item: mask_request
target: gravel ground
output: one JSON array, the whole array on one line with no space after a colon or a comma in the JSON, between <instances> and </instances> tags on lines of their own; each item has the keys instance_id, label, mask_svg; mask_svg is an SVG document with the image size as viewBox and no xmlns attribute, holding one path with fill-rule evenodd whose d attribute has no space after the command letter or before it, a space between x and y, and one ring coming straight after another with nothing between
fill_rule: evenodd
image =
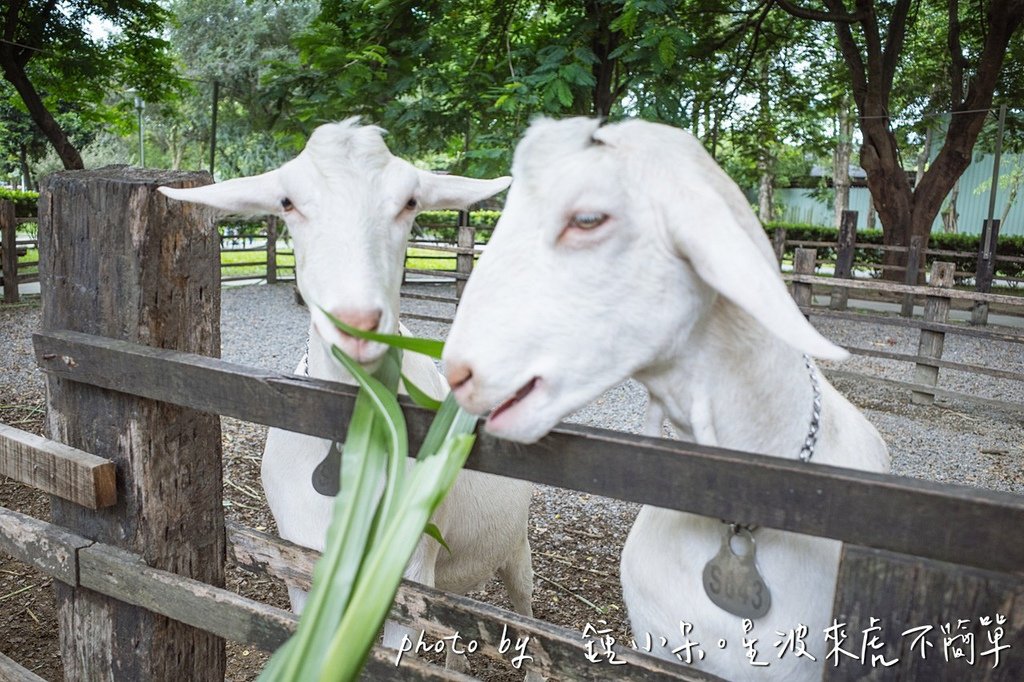
<instances>
[{"instance_id":1,"label":"gravel ground","mask_svg":"<svg viewBox=\"0 0 1024 682\"><path fill-rule=\"evenodd\" d=\"M539 485L534 495L530 532L537 578L534 605L536 617L581 631L586 622L606 621L621 642L629 638L618 582L618 556L639 506ZM868 415L890 445L895 473L1024 494L1024 428L1016 417L953 400L931 407L912 406L903 391L871 383L837 380L836 385ZM295 304L291 285L233 287L224 290L222 324L224 359L289 372L303 354L308 317L305 310ZM50 582L24 566L0 556L0 651L52 680L61 676ZM42 428L43 380L32 359L30 335L38 323L38 307L31 305L0 308L0 422L39 433ZM228 516L259 529L275 530L259 485L259 460L266 428L224 418L225 505ZM627 382L611 390L570 418L572 422L634 432L641 427L646 395L636 382ZM869 323L814 320L825 335L843 344L909 353L916 352L917 332ZM952 336L947 340L943 358L1024 372L1024 355L1019 346ZM1024 386L1017 382L942 370L941 386L972 395L1024 402ZM279 583L231 570L228 585L241 594L286 608L287 596ZM46 519L49 512L45 497L8 480L0 480L0 504ZM843 368L889 378L910 380L912 371L906 364L854 356ZM231 644L228 680L252 680L265 658L262 653ZM404 299L403 312L451 317L452 305ZM522 675L473 658L474 672L488 680L518 680ZM447 325L407 318L406 325L417 334L443 339ZM475 597L507 607L503 589L494 582ZM407 291L451 296L450 285L407 285Z\"/></svg>"}]
</instances>

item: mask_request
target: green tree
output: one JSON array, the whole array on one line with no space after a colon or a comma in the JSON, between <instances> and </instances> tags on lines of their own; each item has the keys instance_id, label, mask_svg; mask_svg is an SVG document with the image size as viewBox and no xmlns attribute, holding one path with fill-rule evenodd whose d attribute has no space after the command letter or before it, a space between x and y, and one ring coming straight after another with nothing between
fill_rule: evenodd
<instances>
[{"instance_id":1,"label":"green tree","mask_svg":"<svg viewBox=\"0 0 1024 682\"><path fill-rule=\"evenodd\" d=\"M868 184L888 245L906 246L912 236L921 236L927 244L933 222L949 192L970 163L972 152L997 94L1020 92L1020 27L1024 17L1024 0L991 0L962 7L958 0L940 4L931 2L856 0L852 11L843 0L824 0L824 9L808 8L789 0L773 0L787 13L806 20L832 23L845 64L863 138L859 162L867 173ZM927 113L928 104L953 113L945 119L942 145L914 187L904 167L901 141L898 136L901 118ZM902 259L897 253L887 253L886 264L895 265ZM890 269L885 276L898 277L898 272Z\"/></svg>"},{"instance_id":2,"label":"green tree","mask_svg":"<svg viewBox=\"0 0 1024 682\"><path fill-rule=\"evenodd\" d=\"M0 41L0 67L4 78L16 92L25 111L55 150L65 168L81 168L83 164L79 144L70 136L60 111L84 124L102 125L125 120L130 114L129 104L111 104L111 93L131 87L150 102L169 97L177 83L167 52L167 44L159 35L167 15L155 0L127 0L117 3L81 0L10 0L3 5Z\"/></svg>"},{"instance_id":3,"label":"green tree","mask_svg":"<svg viewBox=\"0 0 1024 682\"><path fill-rule=\"evenodd\" d=\"M160 110L152 125L153 141L161 151L166 165L207 166L212 120L213 82L220 84L217 130L217 172L224 176L246 175L261 172L284 161L303 140L298 138L281 140L277 135L282 132L294 132L294 126L280 124L288 109L292 81L279 75L285 66L297 62L297 50L292 44L294 36L306 28L316 13L317 3L312 0L285 3L274 0L173 0L168 6L172 19L169 35L174 55L189 83L182 97Z\"/></svg>"},{"instance_id":4,"label":"green tree","mask_svg":"<svg viewBox=\"0 0 1024 682\"><path fill-rule=\"evenodd\" d=\"M305 130L324 119L325 111L360 114L390 130L392 147L407 155L451 158L453 167L461 172L488 173L505 171L516 138L533 115L620 115L641 82L656 74L665 78L691 39L675 3L628 0L485 2L388 0L324 3L317 20L297 38L301 61L278 72L291 84L296 95L291 104L295 122Z\"/></svg>"}]
</instances>

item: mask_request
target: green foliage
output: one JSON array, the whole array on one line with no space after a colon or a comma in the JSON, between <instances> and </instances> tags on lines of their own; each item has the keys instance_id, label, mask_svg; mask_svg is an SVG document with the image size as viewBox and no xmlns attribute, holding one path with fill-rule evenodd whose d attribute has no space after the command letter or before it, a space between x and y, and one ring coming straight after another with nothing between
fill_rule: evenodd
<instances>
[{"instance_id":1,"label":"green foliage","mask_svg":"<svg viewBox=\"0 0 1024 682\"><path fill-rule=\"evenodd\" d=\"M33 191L24 191L16 190L0 187L0 200L12 201L16 207L17 215L21 217L37 216L38 212L38 193Z\"/></svg>"},{"instance_id":2,"label":"green foliage","mask_svg":"<svg viewBox=\"0 0 1024 682\"><path fill-rule=\"evenodd\" d=\"M42 99L42 109L49 112L77 148L89 142L102 130L130 131L134 119L133 100L127 89L132 89L149 103L173 99L180 82L175 74L162 33L168 14L156 0L131 0L116 3L85 0L68 0L58 3L40 0L5 3L1 17L8 29L4 37L20 46L11 46L0 52L4 76L9 82L0 87L0 127L13 136L0 135L0 153L8 162L37 161L47 149L41 141L52 138L40 134L38 127L28 114L34 106L12 87L21 74L27 79L29 88Z\"/></svg>"},{"instance_id":3,"label":"green foliage","mask_svg":"<svg viewBox=\"0 0 1024 682\"><path fill-rule=\"evenodd\" d=\"M219 82L219 97L215 173L219 179L260 173L283 163L300 150L308 130L296 132L292 125L282 126L293 83L276 75L279 69L298 60L298 50L293 44L293 36L303 30L315 16L316 2L309 0L284 3L273 0L175 0L168 5L173 18L169 35L176 59L191 82L179 100L158 111L149 125L149 138L158 153L157 162L168 167L208 168L212 122L213 82Z\"/></svg>"},{"instance_id":4,"label":"green foliage","mask_svg":"<svg viewBox=\"0 0 1024 682\"><path fill-rule=\"evenodd\" d=\"M457 242L458 228L458 211L441 210L439 211L424 211L417 216L414 231L414 235L418 237L453 243ZM492 210L473 210L470 215L470 221L473 226L480 228L493 228L500 217L501 212ZM476 236L477 243L486 243L491 233L490 229L478 230Z\"/></svg>"}]
</instances>

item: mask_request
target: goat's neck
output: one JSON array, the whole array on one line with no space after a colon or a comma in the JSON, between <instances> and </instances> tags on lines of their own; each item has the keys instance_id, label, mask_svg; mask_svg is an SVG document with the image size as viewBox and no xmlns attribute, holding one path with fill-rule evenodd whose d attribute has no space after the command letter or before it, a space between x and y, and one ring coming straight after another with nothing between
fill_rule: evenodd
<instances>
[{"instance_id":1,"label":"goat's neck","mask_svg":"<svg viewBox=\"0 0 1024 682\"><path fill-rule=\"evenodd\" d=\"M694 442L796 459L807 436L812 415L813 390L802 354L779 340L732 304L719 297L688 337L681 339L663 355L664 360L637 375L683 437Z\"/></svg>"},{"instance_id":2,"label":"goat's neck","mask_svg":"<svg viewBox=\"0 0 1024 682\"><path fill-rule=\"evenodd\" d=\"M331 355L330 345L319 335L311 323L308 337L307 366L308 375L315 378L335 381L348 384L356 384L355 380L341 364Z\"/></svg>"}]
</instances>

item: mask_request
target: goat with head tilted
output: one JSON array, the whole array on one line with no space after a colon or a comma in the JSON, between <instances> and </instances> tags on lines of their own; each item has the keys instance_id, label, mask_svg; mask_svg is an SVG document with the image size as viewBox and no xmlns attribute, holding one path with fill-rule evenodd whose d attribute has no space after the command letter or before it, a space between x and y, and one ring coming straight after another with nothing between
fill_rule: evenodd
<instances>
[{"instance_id":1,"label":"goat with head tilted","mask_svg":"<svg viewBox=\"0 0 1024 682\"><path fill-rule=\"evenodd\" d=\"M492 434L525 442L536 441L570 413L628 377L636 377L649 391L647 433L659 436L666 416L682 438L703 444L865 470L886 471L888 450L874 427L819 374L809 356L840 359L847 353L826 340L806 321L786 291L764 231L740 191L689 133L665 126L636 120L602 126L594 119L534 122L515 152L512 184L500 222L464 293L444 354L446 373L460 403L472 412L489 413L485 426ZM841 543L767 528L741 529L717 519L645 506L635 522L622 555L621 578L634 637L679 639L680 621L693 623L693 640L734 644L723 650L711 649L698 666L729 679L820 680L825 655L823 630L830 621ZM724 537L731 547L721 561L755 560L758 571L735 586L747 603L722 606L704 574L725 550ZM777 661L771 642L801 625L808 626L807 647L818 662L789 656ZM759 637L768 668L752 667L739 640ZM754 632L745 634L740 623L749 610Z\"/></svg>"},{"instance_id":2,"label":"goat with head tilted","mask_svg":"<svg viewBox=\"0 0 1024 682\"><path fill-rule=\"evenodd\" d=\"M360 340L336 330L321 308L355 328L386 333L399 332L399 296L407 240L417 212L440 208L462 208L498 193L508 186L509 178L482 180L425 172L390 154L379 128L359 125L356 118L316 128L299 156L268 173L190 189L160 188L170 198L204 204L233 213L279 215L286 223L294 244L297 284L311 314L308 351L296 371L313 377L351 383L355 381L330 354L334 343L370 370L376 367L386 349L382 344ZM531 484L467 470L463 471L432 519L451 550L445 552L435 540L423 537L407 567L406 578L457 593L471 592L496 573L502 578L515 610L531 616L532 572L527 526ZM314 471L325 460L331 445L327 440L270 428L262 462L262 483L281 537L322 552L334 499L313 486ZM406 351L401 371L434 398L442 399L447 390L431 359ZM396 646L409 631L389 623L385 629L385 645ZM289 585L293 609L300 611L307 596L303 590Z\"/></svg>"}]
</instances>

